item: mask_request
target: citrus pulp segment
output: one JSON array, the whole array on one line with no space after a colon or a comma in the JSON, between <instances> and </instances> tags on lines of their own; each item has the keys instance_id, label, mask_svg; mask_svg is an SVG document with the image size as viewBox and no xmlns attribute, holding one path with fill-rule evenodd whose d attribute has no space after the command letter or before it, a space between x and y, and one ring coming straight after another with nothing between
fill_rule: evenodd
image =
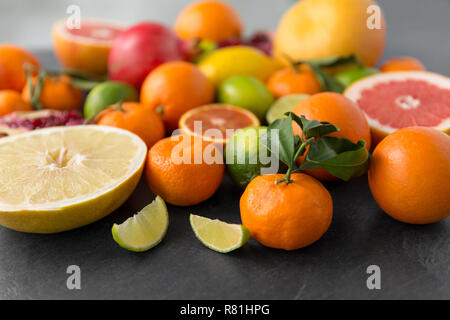
<instances>
[{"instance_id":1,"label":"citrus pulp segment","mask_svg":"<svg viewBox=\"0 0 450 320\"><path fill-rule=\"evenodd\" d=\"M357 81L345 90L344 95L354 101L365 114L371 127L373 139L376 144L387 135L401 128L416 126L432 127L441 131L450 132L450 79L444 76L430 72L416 71L407 71L405 72L390 72L377 74Z\"/></svg>"},{"instance_id":2,"label":"citrus pulp segment","mask_svg":"<svg viewBox=\"0 0 450 320\"><path fill-rule=\"evenodd\" d=\"M82 226L100 219L120 206L130 195L139 181L146 156L147 147L139 137L125 130L104 126L82 126L56 127L32 131L0 140L0 224L9 228L25 232L46 233L60 232Z\"/></svg>"},{"instance_id":3,"label":"citrus pulp segment","mask_svg":"<svg viewBox=\"0 0 450 320\"><path fill-rule=\"evenodd\" d=\"M225 104L211 104L192 109L184 114L179 121L179 127L184 133L202 138L203 140L220 144L226 144L229 138L234 134L236 130L250 126L259 126L260 124L259 119L251 112L242 108Z\"/></svg>"}]
</instances>

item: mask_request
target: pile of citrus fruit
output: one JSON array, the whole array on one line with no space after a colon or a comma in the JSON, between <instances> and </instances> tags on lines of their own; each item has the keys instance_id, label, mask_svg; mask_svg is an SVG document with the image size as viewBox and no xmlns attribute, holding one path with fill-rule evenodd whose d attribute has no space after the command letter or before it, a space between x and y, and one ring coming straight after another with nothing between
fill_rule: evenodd
<instances>
[{"instance_id":1,"label":"pile of citrus fruit","mask_svg":"<svg viewBox=\"0 0 450 320\"><path fill-rule=\"evenodd\" d=\"M347 180L367 173L370 190L382 210L399 221L415 224L433 223L447 218L450 213L450 82L448 77L427 71L421 62L411 57L394 57L377 66L385 45L386 29L382 11L373 0L303 0L296 3L283 15L275 32L262 31L246 38L242 18L233 7L221 1L200 0L181 10L172 27L149 21L130 26L93 19L82 19L80 28L73 28L63 20L56 21L51 30L55 53L63 70L45 70L33 54L22 48L9 44L0 44L0 131L3 136L0 140L0 225L24 232L49 233L65 231L91 223L112 212L127 200L143 174L156 199L134 216L112 227L113 238L121 246L132 251L147 251L162 240L169 226L168 204L188 207L208 200L218 189L226 173L243 192L239 202L242 224L232 224L191 214L190 223L196 237L209 248L223 253L238 249L251 237L267 247L293 250L307 246L321 238L331 225L333 214L333 198L320 180ZM368 17L368 8L376 6L379 16Z\"/></svg>"}]
</instances>

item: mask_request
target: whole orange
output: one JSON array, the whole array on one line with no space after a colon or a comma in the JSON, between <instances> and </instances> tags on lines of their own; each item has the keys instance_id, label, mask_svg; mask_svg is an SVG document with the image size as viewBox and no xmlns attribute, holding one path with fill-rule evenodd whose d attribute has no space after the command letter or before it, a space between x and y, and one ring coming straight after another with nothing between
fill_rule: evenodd
<instances>
[{"instance_id":1,"label":"whole orange","mask_svg":"<svg viewBox=\"0 0 450 320\"><path fill-rule=\"evenodd\" d=\"M242 31L242 22L236 10L228 4L220 1L197 1L184 8L179 14L176 20L174 28L175 32L183 39L204 39L212 41L223 41L232 38L240 38Z\"/></svg>"},{"instance_id":2,"label":"whole orange","mask_svg":"<svg viewBox=\"0 0 450 320\"><path fill-rule=\"evenodd\" d=\"M368 179L371 192L379 206L390 216L400 221L413 224L424 224L436 222L444 219L450 215L450 136L435 129L423 127L410 127L396 131L382 140L375 149L371 158Z\"/></svg>"},{"instance_id":3,"label":"whole orange","mask_svg":"<svg viewBox=\"0 0 450 320\"><path fill-rule=\"evenodd\" d=\"M12 90L0 90L0 116L3 116L12 112L19 111L31 111L32 107L22 99L22 97L20 93L16 91Z\"/></svg>"},{"instance_id":4,"label":"whole orange","mask_svg":"<svg viewBox=\"0 0 450 320\"><path fill-rule=\"evenodd\" d=\"M274 47L275 57L288 64L286 56L295 61L305 61L338 55L343 56L354 54L367 66L374 66L384 51L386 32L384 17L380 8L373 0L303 0L295 3L284 15L279 23L275 36Z\"/></svg>"},{"instance_id":5,"label":"whole orange","mask_svg":"<svg viewBox=\"0 0 450 320\"><path fill-rule=\"evenodd\" d=\"M206 200L214 194L220 185L222 181L224 173L224 166L221 153L213 144L205 142L200 138L184 135L179 135L165 138L157 142L149 151L146 164L145 173L148 184L153 193L160 196L168 203L179 206L188 206L197 204ZM210 161L208 155L215 157L218 161Z\"/></svg>"},{"instance_id":6,"label":"whole orange","mask_svg":"<svg viewBox=\"0 0 450 320\"><path fill-rule=\"evenodd\" d=\"M287 67L277 71L268 79L267 86L274 96L278 98L286 95L295 94L310 94L310 95L318 93L322 90L321 86L314 73L308 65L301 65L298 67Z\"/></svg>"},{"instance_id":7,"label":"whole orange","mask_svg":"<svg viewBox=\"0 0 450 320\"><path fill-rule=\"evenodd\" d=\"M10 89L18 91L22 90L26 83L26 76L24 70L24 64L29 64L36 67L39 65L37 58L31 53L19 47L8 44L0 44L0 89Z\"/></svg>"},{"instance_id":8,"label":"whole orange","mask_svg":"<svg viewBox=\"0 0 450 320\"><path fill-rule=\"evenodd\" d=\"M124 102L124 103L112 106L100 112L96 119L96 123L100 125L112 126L128 130L139 136L146 144L148 149L165 136L165 129L161 118L156 112L136 102Z\"/></svg>"},{"instance_id":9,"label":"whole orange","mask_svg":"<svg viewBox=\"0 0 450 320\"><path fill-rule=\"evenodd\" d=\"M68 76L63 75L61 76L52 77L48 76L44 77L43 82L42 89L38 100L42 107L47 109L64 110L71 110L80 108L83 101L83 94L81 90L71 85L72 78ZM29 103L31 102L30 89L28 85L23 88L22 97L25 102ZM33 77L32 83L35 87L38 81L37 77Z\"/></svg>"},{"instance_id":10,"label":"whole orange","mask_svg":"<svg viewBox=\"0 0 450 320\"><path fill-rule=\"evenodd\" d=\"M317 180L305 174L298 173L290 175L293 182L288 184L283 183L276 184L277 180L283 178L284 174L262 175L255 178L248 185L240 199L240 208L242 224L250 230L252 237L265 246L289 250L293 250L307 246L318 240L328 229L332 221L333 207L331 196L325 187Z\"/></svg>"},{"instance_id":11,"label":"whole orange","mask_svg":"<svg viewBox=\"0 0 450 320\"><path fill-rule=\"evenodd\" d=\"M380 69L382 72L403 71L424 71L426 70L424 66L420 61L415 58L411 57L396 57L389 59L383 63Z\"/></svg>"},{"instance_id":12,"label":"whole orange","mask_svg":"<svg viewBox=\"0 0 450 320\"><path fill-rule=\"evenodd\" d=\"M369 125L364 115L354 102L340 94L329 92L324 92L312 96L302 101L294 107L292 112L299 116L304 116L310 120L316 120L330 123L336 125L340 130L329 135L331 136L340 137L349 139L356 144L359 140L365 140L367 150L369 150L371 145L371 137ZM321 180L334 180L337 179L324 169L310 169L305 172ZM301 135L301 128L293 121L294 134ZM302 162L306 156L299 157L298 163Z\"/></svg>"},{"instance_id":13,"label":"whole orange","mask_svg":"<svg viewBox=\"0 0 450 320\"><path fill-rule=\"evenodd\" d=\"M179 118L187 111L195 107L214 102L215 94L213 85L207 77L192 63L178 61L165 63L159 66L147 76L141 88L140 98L142 104L146 105L155 110L161 115L167 129L172 130L177 128Z\"/></svg>"}]
</instances>

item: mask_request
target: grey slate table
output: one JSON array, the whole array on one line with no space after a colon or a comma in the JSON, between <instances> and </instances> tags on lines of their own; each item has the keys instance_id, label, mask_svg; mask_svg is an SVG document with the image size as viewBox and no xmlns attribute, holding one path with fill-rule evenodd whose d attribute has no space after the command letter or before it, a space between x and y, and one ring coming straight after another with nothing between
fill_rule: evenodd
<instances>
[{"instance_id":1,"label":"grey slate table","mask_svg":"<svg viewBox=\"0 0 450 320\"><path fill-rule=\"evenodd\" d=\"M24 234L0 227L0 299L34 299L38 298L89 299L109 298L120 299L281 299L450 299L450 219L433 225L416 226L399 223L382 212L373 199L365 176L347 183L337 182L325 184L334 199L334 217L330 229L320 241L309 247L291 252L266 248L251 240L241 249L226 255L213 252L202 245L195 237L189 226L188 216L190 212L235 223L240 222L238 201L241 193L227 177L218 191L211 199L199 205L188 208L169 206L170 222L168 233L160 245L146 253L136 254L122 249L112 240L111 227L113 223L123 221L152 200L153 196L143 180L130 198L120 209L103 219L85 227L55 235ZM386 12L390 34L386 56L408 54L420 58L431 70L450 75L449 21L450 5L449 0L417 1L407 0L386 1L380 1ZM366 286L366 267L377 264L381 269L381 290L368 290ZM68 265L78 265L81 269L81 290L68 290L66 285ZM56 62L49 51L37 53L46 67L55 67Z\"/></svg>"}]
</instances>

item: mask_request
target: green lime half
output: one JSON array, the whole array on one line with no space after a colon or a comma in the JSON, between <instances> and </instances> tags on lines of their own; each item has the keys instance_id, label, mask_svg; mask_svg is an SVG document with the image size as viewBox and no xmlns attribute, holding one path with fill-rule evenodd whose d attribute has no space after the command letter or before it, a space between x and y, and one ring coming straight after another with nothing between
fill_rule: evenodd
<instances>
[{"instance_id":1,"label":"green lime half","mask_svg":"<svg viewBox=\"0 0 450 320\"><path fill-rule=\"evenodd\" d=\"M305 94L292 94L280 98L274 102L268 111L266 115L266 119L269 125L276 120L285 117L285 113L290 111L301 101L309 97L309 95Z\"/></svg>"},{"instance_id":2,"label":"green lime half","mask_svg":"<svg viewBox=\"0 0 450 320\"><path fill-rule=\"evenodd\" d=\"M196 236L204 245L213 250L222 253L226 253L239 248L245 244L250 239L250 231L244 226L240 224L229 224L216 219L215 220L192 214L190 214L190 224Z\"/></svg>"},{"instance_id":3,"label":"green lime half","mask_svg":"<svg viewBox=\"0 0 450 320\"><path fill-rule=\"evenodd\" d=\"M124 102L127 101L138 101L139 97L138 93L135 88L127 84L120 82L112 81L108 81L98 85L91 90L87 96L85 101L84 108L84 117L87 119L93 119L99 112L116 103L120 101Z\"/></svg>"},{"instance_id":4,"label":"green lime half","mask_svg":"<svg viewBox=\"0 0 450 320\"><path fill-rule=\"evenodd\" d=\"M122 247L131 251L140 252L148 250L160 243L167 232L169 220L167 208L165 203L161 197L157 196L155 200L140 211L128 219L120 225L114 224L112 228L112 234L115 241Z\"/></svg>"}]
</instances>

